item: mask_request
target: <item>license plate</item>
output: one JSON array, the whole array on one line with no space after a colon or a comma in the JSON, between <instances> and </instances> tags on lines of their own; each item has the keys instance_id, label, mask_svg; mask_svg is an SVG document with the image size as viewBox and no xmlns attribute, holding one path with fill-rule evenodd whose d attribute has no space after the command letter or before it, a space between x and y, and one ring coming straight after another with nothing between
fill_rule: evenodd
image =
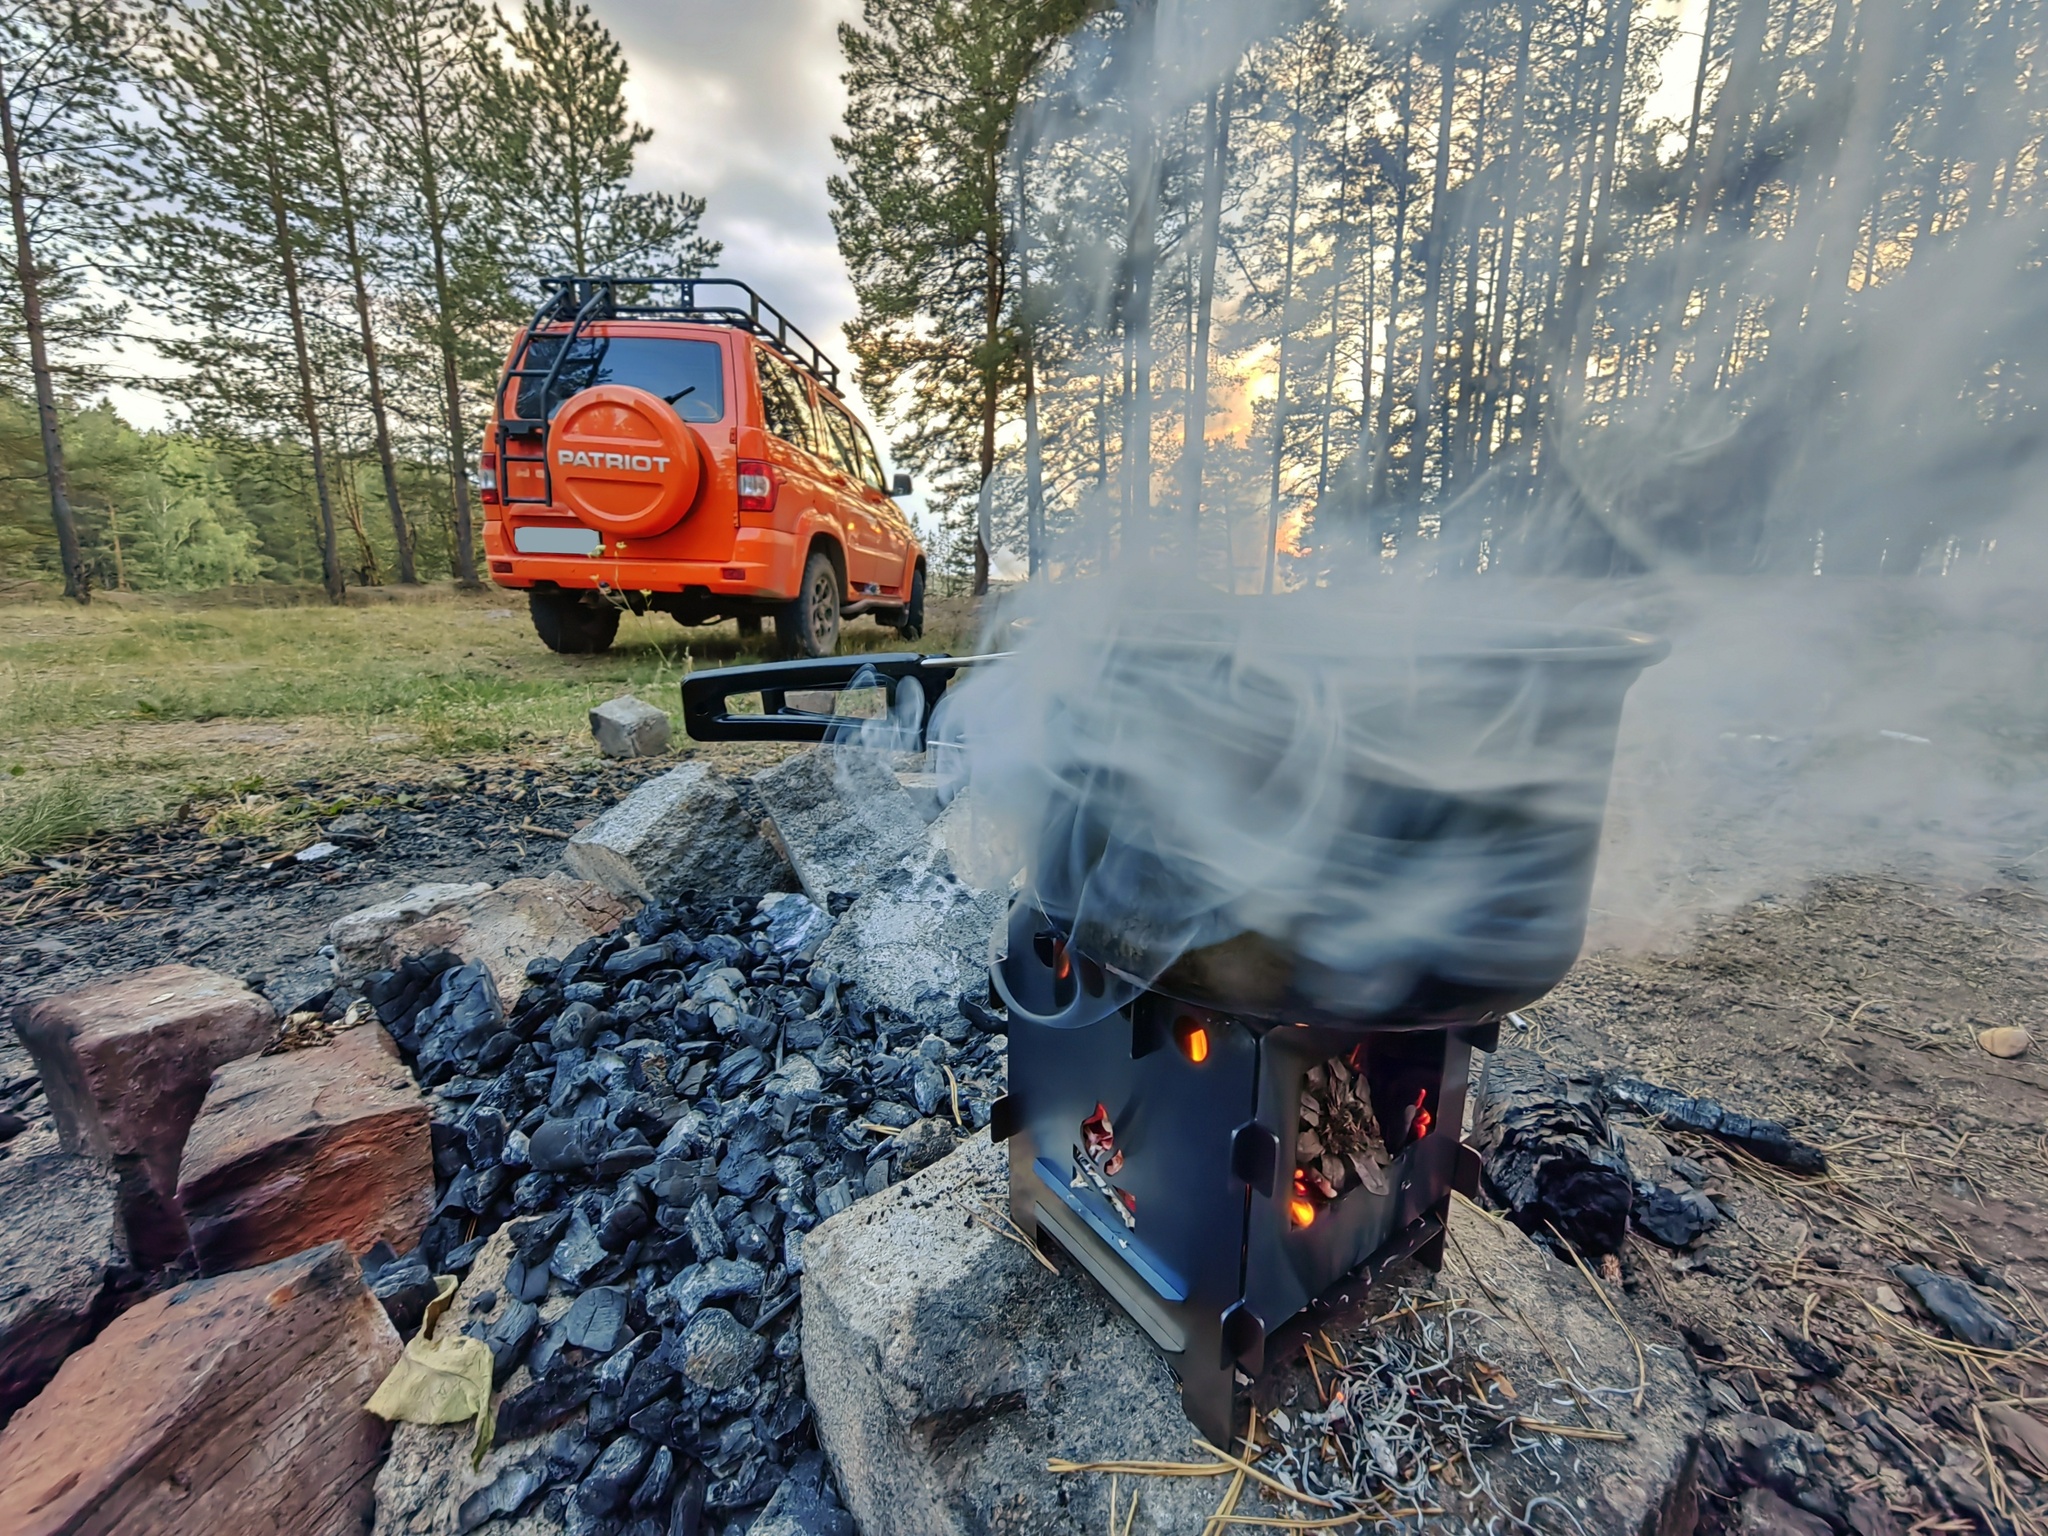
<instances>
[{"instance_id":1,"label":"license plate","mask_svg":"<svg viewBox=\"0 0 2048 1536\"><path fill-rule=\"evenodd\" d=\"M602 548L601 535L594 530L581 527L516 527L512 532L515 551L532 554L593 556Z\"/></svg>"}]
</instances>

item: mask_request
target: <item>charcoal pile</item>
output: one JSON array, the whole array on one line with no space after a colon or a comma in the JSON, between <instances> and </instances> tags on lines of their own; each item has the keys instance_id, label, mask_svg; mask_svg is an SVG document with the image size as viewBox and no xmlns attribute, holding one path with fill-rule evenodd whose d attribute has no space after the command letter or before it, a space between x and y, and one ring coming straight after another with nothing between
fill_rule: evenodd
<instances>
[{"instance_id":1,"label":"charcoal pile","mask_svg":"<svg viewBox=\"0 0 2048 1536\"><path fill-rule=\"evenodd\" d=\"M520 1462L516 1483L474 1503L478 1518L544 1506L575 1533L717 1531L815 1466L796 1327L805 1235L822 1220L941 1156L987 1122L1005 1079L1004 1042L976 1000L930 1035L812 961L832 921L801 895L746 904L655 904L561 959L530 963L525 988L507 1007L484 967L423 955L370 978L363 988L432 1099L438 1206L415 1255L387 1255L372 1284L396 1315L417 1308L426 1275L465 1272L489 1238L508 1223L513 1255L488 1334L501 1386L523 1364L531 1380L499 1404L500 1442L548 1434L546 1453ZM798 1500L824 1532L846 1518L815 1488Z\"/></svg>"}]
</instances>

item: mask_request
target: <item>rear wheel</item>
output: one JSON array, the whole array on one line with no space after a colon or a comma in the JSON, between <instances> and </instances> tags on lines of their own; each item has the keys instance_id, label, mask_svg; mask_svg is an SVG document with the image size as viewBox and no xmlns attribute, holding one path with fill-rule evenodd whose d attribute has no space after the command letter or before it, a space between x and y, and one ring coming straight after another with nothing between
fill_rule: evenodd
<instances>
[{"instance_id":1,"label":"rear wheel","mask_svg":"<svg viewBox=\"0 0 2048 1536\"><path fill-rule=\"evenodd\" d=\"M591 605L571 594L535 590L529 596L530 612L535 631L550 650L563 654L595 654L608 650L616 637L620 619L619 610L609 605Z\"/></svg>"},{"instance_id":2,"label":"rear wheel","mask_svg":"<svg viewBox=\"0 0 2048 1536\"><path fill-rule=\"evenodd\" d=\"M779 649L790 657L825 657L836 653L840 627L840 580L835 563L824 550L813 550L807 561L797 597L777 611L775 619Z\"/></svg>"},{"instance_id":3,"label":"rear wheel","mask_svg":"<svg viewBox=\"0 0 2048 1536\"><path fill-rule=\"evenodd\" d=\"M924 566L920 565L915 570L908 603L903 611L902 622L897 625L897 632L904 640L916 640L923 634L925 618L926 574Z\"/></svg>"}]
</instances>

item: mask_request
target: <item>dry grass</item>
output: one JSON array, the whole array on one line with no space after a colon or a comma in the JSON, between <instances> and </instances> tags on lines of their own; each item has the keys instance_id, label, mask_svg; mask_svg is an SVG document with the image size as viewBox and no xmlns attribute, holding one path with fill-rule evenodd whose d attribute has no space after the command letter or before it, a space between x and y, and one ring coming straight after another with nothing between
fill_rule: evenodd
<instances>
[{"instance_id":1,"label":"dry grass","mask_svg":"<svg viewBox=\"0 0 2048 1536\"><path fill-rule=\"evenodd\" d=\"M0 866L96 831L161 814L196 797L213 803L221 831L266 830L290 797L276 792L296 779L330 772L430 771L433 762L505 752L589 752L586 715L591 706L629 690L674 711L679 682L695 669L769 658L761 642L743 642L733 624L686 630L664 616L625 617L613 650L597 657L559 657L541 646L516 593L460 594L444 587L414 595L360 594L347 605L230 602L215 594L182 598L103 594L87 609L54 600L0 605ZM965 603L941 604L920 650L956 649L972 632ZM903 648L894 631L852 620L843 645L848 652Z\"/></svg>"}]
</instances>

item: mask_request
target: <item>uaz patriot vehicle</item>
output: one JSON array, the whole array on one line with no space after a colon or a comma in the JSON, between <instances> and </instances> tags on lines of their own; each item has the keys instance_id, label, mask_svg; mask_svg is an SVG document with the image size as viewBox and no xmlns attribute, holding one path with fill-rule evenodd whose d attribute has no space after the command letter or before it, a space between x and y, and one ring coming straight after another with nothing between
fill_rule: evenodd
<instances>
[{"instance_id":1,"label":"uaz patriot vehicle","mask_svg":"<svg viewBox=\"0 0 2048 1536\"><path fill-rule=\"evenodd\" d=\"M496 585L526 590L536 631L558 653L597 653L612 645L622 610L667 612L687 626L735 618L745 634L772 618L784 654L828 656L837 646L842 619L864 614L912 639L922 632L926 576L923 550L893 498L911 490L907 475L887 483L870 437L837 395L838 370L814 343L744 283L727 280L565 275L546 280L547 297L511 348L485 440L480 477L488 569Z\"/></svg>"}]
</instances>

